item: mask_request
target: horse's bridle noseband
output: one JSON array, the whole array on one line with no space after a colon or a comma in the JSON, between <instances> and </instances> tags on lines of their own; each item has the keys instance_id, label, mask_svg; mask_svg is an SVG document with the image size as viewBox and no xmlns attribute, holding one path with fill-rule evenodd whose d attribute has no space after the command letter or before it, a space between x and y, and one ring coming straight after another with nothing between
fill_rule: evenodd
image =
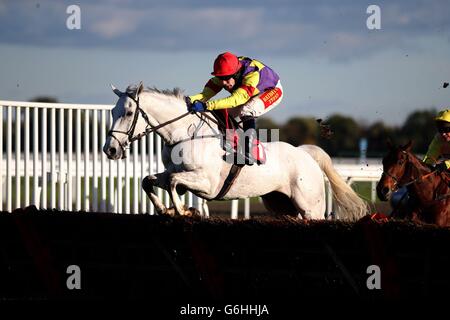
<instances>
[{"instance_id":1,"label":"horse's bridle noseband","mask_svg":"<svg viewBox=\"0 0 450 320\"><path fill-rule=\"evenodd\" d=\"M123 153L129 144L138 139L142 136L145 135L149 127L151 128L152 127L148 118L147 114L140 108L139 101L139 96L137 96L137 99L133 98L130 94L126 93L126 95L136 103L136 108L134 116L132 123L130 127L127 131L115 130L109 130L108 135L115 139L119 144L122 149ZM133 138L136 125L138 120L139 114L143 114L142 115L147 124L147 126L145 132ZM127 135L128 139L126 144L122 144L120 140L113 134L115 133L119 133Z\"/></svg>"},{"instance_id":2,"label":"horse's bridle noseband","mask_svg":"<svg viewBox=\"0 0 450 320\"><path fill-rule=\"evenodd\" d=\"M394 187L398 187L399 183L399 182L398 178L388 172L384 171L382 173L382 178L385 174L386 175L392 179L393 181L394 179Z\"/></svg>"}]
</instances>

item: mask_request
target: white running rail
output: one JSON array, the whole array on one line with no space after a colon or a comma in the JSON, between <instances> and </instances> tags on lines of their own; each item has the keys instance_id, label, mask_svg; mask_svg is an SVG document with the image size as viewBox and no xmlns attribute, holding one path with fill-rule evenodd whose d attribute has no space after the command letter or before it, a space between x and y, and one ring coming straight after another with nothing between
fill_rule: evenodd
<instances>
[{"instance_id":1,"label":"white running rail","mask_svg":"<svg viewBox=\"0 0 450 320\"><path fill-rule=\"evenodd\" d=\"M141 186L142 179L147 175L163 171L163 165L161 159L161 148L162 142L159 136L151 134L139 141L134 142L126 159L114 161L109 161L101 150L111 123L110 111L113 105L99 105L0 101L0 211L10 211L33 204L39 208L75 211L93 211L123 213L145 213L154 214L154 209ZM377 164L368 166L336 164L336 168L350 183L357 181L372 181L372 201L375 200L375 184L381 176L381 166ZM194 206L202 212L202 200L187 192L183 199L188 206ZM231 205L231 218L238 218L238 201L234 200ZM246 199L243 206L244 218L250 218L250 201ZM169 205L168 193L158 188L158 195L163 198L164 204ZM329 196L327 206L328 213L332 210Z\"/></svg>"},{"instance_id":2,"label":"white running rail","mask_svg":"<svg viewBox=\"0 0 450 320\"><path fill-rule=\"evenodd\" d=\"M102 149L111 121L110 111L113 105L98 105L0 101L0 210L10 211L33 204L44 209L96 211L122 213L154 213L154 209L141 186L142 179L147 175L162 171L163 167L161 160L161 138L156 135L150 135L132 144L132 153L124 160L112 161L108 160ZM197 207L201 212L203 200L187 193L184 199L188 205ZM169 198L166 192L160 191L159 195L168 203ZM156 144L155 154L148 150L153 150Z\"/></svg>"}]
</instances>

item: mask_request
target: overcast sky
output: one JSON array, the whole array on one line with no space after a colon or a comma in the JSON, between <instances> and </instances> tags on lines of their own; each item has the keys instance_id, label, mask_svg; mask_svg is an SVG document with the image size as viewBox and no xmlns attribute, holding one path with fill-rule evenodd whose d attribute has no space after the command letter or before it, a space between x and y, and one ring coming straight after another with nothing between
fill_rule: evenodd
<instances>
[{"instance_id":1,"label":"overcast sky","mask_svg":"<svg viewBox=\"0 0 450 320\"><path fill-rule=\"evenodd\" d=\"M188 95L199 92L209 77L214 59L220 52L227 51L259 59L279 73L285 92L285 97L281 105L266 115L281 123L292 116L308 116L324 118L334 113L341 113L369 123L380 120L390 124L401 124L410 112L417 109L445 108L450 106L450 87L444 89L442 84L450 81L450 5L449 0L332 1L307 1L289 0L267 1L166 1L113 0L105 1L54 1L2 0L0 4L0 100L28 100L38 95L51 95L63 102L113 104L116 98L109 88L110 82L121 88L143 80L146 85L162 88L181 87ZM69 15L65 10L74 3L81 8L81 30L70 30L65 26ZM370 15L365 11L373 3L381 8L381 30L369 30L365 22Z\"/></svg>"}]
</instances>

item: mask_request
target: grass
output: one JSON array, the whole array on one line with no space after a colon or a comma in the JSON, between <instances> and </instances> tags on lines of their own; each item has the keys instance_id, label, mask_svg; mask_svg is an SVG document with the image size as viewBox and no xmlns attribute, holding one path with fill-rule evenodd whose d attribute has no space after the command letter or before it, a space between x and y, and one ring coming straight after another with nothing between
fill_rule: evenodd
<instances>
[{"instance_id":1,"label":"grass","mask_svg":"<svg viewBox=\"0 0 450 320\"><path fill-rule=\"evenodd\" d=\"M372 182L353 182L352 187L359 196L365 200L369 202L372 202ZM374 203L380 202L380 201L376 195L375 193L375 196Z\"/></svg>"}]
</instances>

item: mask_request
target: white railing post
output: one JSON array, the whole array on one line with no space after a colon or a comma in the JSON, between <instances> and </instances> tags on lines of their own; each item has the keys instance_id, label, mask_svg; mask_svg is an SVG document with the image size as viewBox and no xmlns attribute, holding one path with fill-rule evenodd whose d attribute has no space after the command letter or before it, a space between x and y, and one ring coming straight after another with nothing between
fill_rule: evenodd
<instances>
[{"instance_id":1,"label":"white railing post","mask_svg":"<svg viewBox=\"0 0 450 320\"><path fill-rule=\"evenodd\" d=\"M66 206L67 210L72 211L73 204L72 200L73 188L72 160L73 152L73 110L69 108L68 113L68 125L67 142L68 140L67 149L67 176L66 180L67 186L67 201Z\"/></svg>"},{"instance_id":2,"label":"white railing post","mask_svg":"<svg viewBox=\"0 0 450 320\"><path fill-rule=\"evenodd\" d=\"M13 132L12 125L12 106L8 106L7 109L7 164L6 166L7 168L6 190L7 188L6 197L6 208L8 212L12 211L12 171L12 130Z\"/></svg>"},{"instance_id":3,"label":"white railing post","mask_svg":"<svg viewBox=\"0 0 450 320\"><path fill-rule=\"evenodd\" d=\"M196 196L194 196L193 202L193 206L198 210L200 215L202 216L203 214L203 199L200 198Z\"/></svg>"},{"instance_id":4,"label":"white railing post","mask_svg":"<svg viewBox=\"0 0 450 320\"><path fill-rule=\"evenodd\" d=\"M156 172L159 173L160 173L162 169L161 150L162 143L161 142L161 137L158 135L156 135L156 156L157 154L156 161ZM157 188L156 190L158 198L162 200L160 201L163 201L162 197L163 193L163 191L161 188ZM166 201L165 205L168 206L167 198L166 196Z\"/></svg>"},{"instance_id":5,"label":"white railing post","mask_svg":"<svg viewBox=\"0 0 450 320\"><path fill-rule=\"evenodd\" d=\"M64 109L60 109L59 112L59 137L58 135L59 141L59 193L58 210L65 210L65 190L64 185L65 187L65 180L68 178L65 176L64 167L65 162L64 155L65 157L64 146L64 133L65 129L64 122Z\"/></svg>"},{"instance_id":6,"label":"white railing post","mask_svg":"<svg viewBox=\"0 0 450 320\"><path fill-rule=\"evenodd\" d=\"M114 166L118 164L117 163L110 160L108 161L109 167L109 201L107 201L107 212L117 212L117 208L116 193L114 185L116 180L117 180L114 175Z\"/></svg>"},{"instance_id":7,"label":"white railing post","mask_svg":"<svg viewBox=\"0 0 450 320\"><path fill-rule=\"evenodd\" d=\"M124 213L129 214L130 212L130 163L130 154L129 150L131 149L126 149L125 152L126 152L125 163L125 208Z\"/></svg>"},{"instance_id":8,"label":"white railing post","mask_svg":"<svg viewBox=\"0 0 450 320\"><path fill-rule=\"evenodd\" d=\"M326 193L327 197L326 204L326 212L327 216L331 213L333 208L332 197L332 190L331 185L329 181L326 181Z\"/></svg>"},{"instance_id":9,"label":"white railing post","mask_svg":"<svg viewBox=\"0 0 450 320\"><path fill-rule=\"evenodd\" d=\"M47 199L47 109L44 108L42 111L42 126L41 130L42 138L41 136L42 154L42 176L41 197L41 201L40 208L44 208L45 210L48 206Z\"/></svg>"},{"instance_id":10,"label":"white railing post","mask_svg":"<svg viewBox=\"0 0 450 320\"><path fill-rule=\"evenodd\" d=\"M50 144L51 152L51 167L50 171L51 175L50 183L51 187L51 197L50 206L51 210L56 208L56 181L57 175L55 175L56 169L56 114L56 109L52 108L54 109L51 109L51 146Z\"/></svg>"},{"instance_id":11,"label":"white railing post","mask_svg":"<svg viewBox=\"0 0 450 320\"><path fill-rule=\"evenodd\" d=\"M89 199L90 191L90 182L89 184L90 176L90 172L89 149L89 110L87 109L84 114L85 114L84 123L84 198L84 211L89 212L90 210L90 197Z\"/></svg>"},{"instance_id":12,"label":"white railing post","mask_svg":"<svg viewBox=\"0 0 450 320\"><path fill-rule=\"evenodd\" d=\"M4 177L3 174L3 170L4 166L3 161L3 140L4 136L3 129L3 107L4 106L0 105L0 211L3 211L3 203L4 199L3 186Z\"/></svg>"},{"instance_id":13,"label":"white railing post","mask_svg":"<svg viewBox=\"0 0 450 320\"><path fill-rule=\"evenodd\" d=\"M99 145L98 136L98 111L93 109L92 127L93 125L92 132L92 150L91 150L93 157L92 161L93 167L92 165L93 170L92 179L92 211L98 211L98 172L98 149Z\"/></svg>"},{"instance_id":14,"label":"white railing post","mask_svg":"<svg viewBox=\"0 0 450 320\"><path fill-rule=\"evenodd\" d=\"M114 186L115 185L115 181L117 181L117 191L118 189L118 176L116 179L114 175L113 176L114 170L114 166L118 166L118 162L109 160L108 162L109 166L109 196L108 207L107 211L113 213L113 212L117 212L118 208L117 197L117 193ZM111 127L112 121L112 117L111 113L108 113L107 120L108 118L107 125L109 127ZM118 170L115 171L118 172Z\"/></svg>"},{"instance_id":15,"label":"white railing post","mask_svg":"<svg viewBox=\"0 0 450 320\"><path fill-rule=\"evenodd\" d=\"M29 206L30 202L30 182L29 178L30 178L29 174L30 160L30 124L29 107L25 107L25 118L24 122L25 128L25 135L24 158L24 169L25 185L24 204L25 206Z\"/></svg>"},{"instance_id":16,"label":"white railing post","mask_svg":"<svg viewBox=\"0 0 450 320\"><path fill-rule=\"evenodd\" d=\"M235 199L237 200L232 200L231 203L231 219L238 219L238 208L239 200Z\"/></svg>"},{"instance_id":17,"label":"white railing post","mask_svg":"<svg viewBox=\"0 0 450 320\"><path fill-rule=\"evenodd\" d=\"M39 176L38 169L39 161L39 148L38 144L39 142L38 138L39 136L38 132L39 128L39 112L38 108L34 107L33 110L33 198L32 203L37 207L39 207L39 199L40 195L39 188Z\"/></svg>"},{"instance_id":18,"label":"white railing post","mask_svg":"<svg viewBox=\"0 0 450 320\"><path fill-rule=\"evenodd\" d=\"M374 203L376 202L376 186L377 182L375 181L371 181L371 202Z\"/></svg>"},{"instance_id":19,"label":"white railing post","mask_svg":"<svg viewBox=\"0 0 450 320\"><path fill-rule=\"evenodd\" d=\"M147 135L146 137L142 138L140 142L141 152L140 156L141 166L141 176L138 182L138 184L140 187L140 198L141 204L140 209L140 213L145 213L146 211L147 197L143 188L142 187L142 180L145 178L146 174L146 147L149 136Z\"/></svg>"},{"instance_id":20,"label":"white railing post","mask_svg":"<svg viewBox=\"0 0 450 320\"><path fill-rule=\"evenodd\" d=\"M100 148L101 148L101 201L100 210L103 212L107 211L106 210L107 195L106 180L106 154L102 151L102 146L106 139L106 110L101 110L100 136L100 137L100 139L102 144ZM111 175L110 175L109 179L113 179Z\"/></svg>"},{"instance_id":21,"label":"white railing post","mask_svg":"<svg viewBox=\"0 0 450 320\"><path fill-rule=\"evenodd\" d=\"M16 123L15 130L15 150L16 154L15 169L15 179L16 183L15 188L15 208L21 208L21 181L21 174L20 170L21 166L21 157L20 159L21 153L21 109L18 105L16 108L16 114L15 125Z\"/></svg>"},{"instance_id":22,"label":"white railing post","mask_svg":"<svg viewBox=\"0 0 450 320\"><path fill-rule=\"evenodd\" d=\"M245 198L244 201L244 218L246 219L250 219L250 198Z\"/></svg>"},{"instance_id":23,"label":"white railing post","mask_svg":"<svg viewBox=\"0 0 450 320\"><path fill-rule=\"evenodd\" d=\"M133 214L137 214L139 209L139 202L138 183L139 185L138 178L138 150L139 144L136 140L133 145L133 197L132 212Z\"/></svg>"},{"instance_id":24,"label":"white railing post","mask_svg":"<svg viewBox=\"0 0 450 320\"><path fill-rule=\"evenodd\" d=\"M154 167L155 163L154 156L154 139L155 135L156 134L152 133L148 136L148 152L149 156L148 159L149 163L148 172L149 175L153 175L155 173L155 169ZM149 199L148 204L148 211L152 216L155 212L155 209L153 205Z\"/></svg>"},{"instance_id":25,"label":"white railing post","mask_svg":"<svg viewBox=\"0 0 450 320\"><path fill-rule=\"evenodd\" d=\"M76 210L79 211L81 210L81 109L77 109L76 112L76 167Z\"/></svg>"},{"instance_id":26,"label":"white railing post","mask_svg":"<svg viewBox=\"0 0 450 320\"><path fill-rule=\"evenodd\" d=\"M190 192L187 192L188 200L188 205L187 203L188 208L189 208L193 207L193 199L194 195Z\"/></svg>"},{"instance_id":27,"label":"white railing post","mask_svg":"<svg viewBox=\"0 0 450 320\"><path fill-rule=\"evenodd\" d=\"M122 205L123 199L123 187L122 174L123 162L121 159L117 161L117 205L116 210L115 212L119 213L123 213L124 212L123 207L123 203Z\"/></svg>"}]
</instances>

